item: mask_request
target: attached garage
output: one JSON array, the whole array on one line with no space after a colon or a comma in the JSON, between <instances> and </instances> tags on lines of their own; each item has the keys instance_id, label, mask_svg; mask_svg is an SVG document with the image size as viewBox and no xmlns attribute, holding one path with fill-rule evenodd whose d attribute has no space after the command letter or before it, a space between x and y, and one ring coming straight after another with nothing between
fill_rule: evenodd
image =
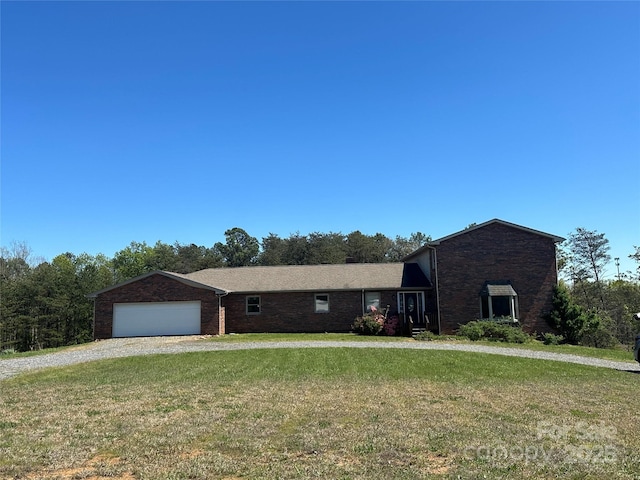
<instances>
[{"instance_id":1,"label":"attached garage","mask_svg":"<svg viewBox=\"0 0 640 480\"><path fill-rule=\"evenodd\" d=\"M104 339L118 337L164 336L177 335L216 335L224 332L224 311L220 304L220 297L227 294L226 291L194 281L179 274L161 271L156 271L135 278L94 293L88 296L94 299L94 339Z\"/></svg>"},{"instance_id":2,"label":"attached garage","mask_svg":"<svg viewBox=\"0 0 640 480\"><path fill-rule=\"evenodd\" d=\"M158 302L128 303L114 304L112 337L160 336L177 335L188 335L201 334L201 305L199 301L182 301L180 302Z\"/></svg>"}]
</instances>

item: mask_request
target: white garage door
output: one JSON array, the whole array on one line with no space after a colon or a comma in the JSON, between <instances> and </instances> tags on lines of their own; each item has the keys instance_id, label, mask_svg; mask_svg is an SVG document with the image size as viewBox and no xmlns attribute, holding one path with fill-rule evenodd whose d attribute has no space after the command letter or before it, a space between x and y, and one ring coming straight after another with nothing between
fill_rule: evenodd
<instances>
[{"instance_id":1,"label":"white garage door","mask_svg":"<svg viewBox=\"0 0 640 480\"><path fill-rule=\"evenodd\" d=\"M200 315L200 301L192 302L128 303L114 304L112 337L159 336L200 334L201 328Z\"/></svg>"}]
</instances>

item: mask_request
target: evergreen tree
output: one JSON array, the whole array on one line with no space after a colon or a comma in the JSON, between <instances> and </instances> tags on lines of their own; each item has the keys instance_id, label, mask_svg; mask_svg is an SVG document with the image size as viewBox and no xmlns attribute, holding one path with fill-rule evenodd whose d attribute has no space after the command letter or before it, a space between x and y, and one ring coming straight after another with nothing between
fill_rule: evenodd
<instances>
[{"instance_id":1,"label":"evergreen tree","mask_svg":"<svg viewBox=\"0 0 640 480\"><path fill-rule=\"evenodd\" d=\"M554 288L552 304L552 310L547 317L547 321L553 328L557 329L567 342L573 344L578 344L584 332L589 329L593 328L595 319L586 314L584 310L578 305L572 302L569 290L562 282Z\"/></svg>"}]
</instances>

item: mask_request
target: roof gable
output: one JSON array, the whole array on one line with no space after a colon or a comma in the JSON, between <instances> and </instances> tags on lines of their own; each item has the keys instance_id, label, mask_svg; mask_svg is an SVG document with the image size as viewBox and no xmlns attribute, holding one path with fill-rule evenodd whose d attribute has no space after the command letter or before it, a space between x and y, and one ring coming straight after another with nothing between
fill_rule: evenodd
<instances>
[{"instance_id":1,"label":"roof gable","mask_svg":"<svg viewBox=\"0 0 640 480\"><path fill-rule=\"evenodd\" d=\"M403 261L407 261L419 255L428 249L436 247L441 243L456 237L470 233L476 230L484 228L490 225L497 224L523 231L529 233L549 238L551 240L555 243L559 243L565 240L564 238L554 235L498 219L493 219L488 221L465 229L429 242L420 248L403 258Z\"/></svg>"},{"instance_id":2,"label":"roof gable","mask_svg":"<svg viewBox=\"0 0 640 480\"><path fill-rule=\"evenodd\" d=\"M226 291L190 279L180 274L164 271L154 271L149 273L141 275L123 282L111 286L96 292L86 295L90 298L94 298L101 294L136 282L154 275L161 275L193 287L205 289L213 291L218 294L222 294Z\"/></svg>"},{"instance_id":3,"label":"roof gable","mask_svg":"<svg viewBox=\"0 0 640 480\"><path fill-rule=\"evenodd\" d=\"M564 238L533 229L498 219L493 219L486 222L462 230L430 242L431 245L436 245L442 242L461 235L466 234L493 224L498 224L530 233L546 237L556 242L561 242L565 240Z\"/></svg>"}]
</instances>

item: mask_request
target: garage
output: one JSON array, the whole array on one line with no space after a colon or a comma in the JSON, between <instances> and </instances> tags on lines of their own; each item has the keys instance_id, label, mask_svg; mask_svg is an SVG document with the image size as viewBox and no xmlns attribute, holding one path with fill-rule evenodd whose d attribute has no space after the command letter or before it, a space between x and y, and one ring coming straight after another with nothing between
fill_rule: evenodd
<instances>
[{"instance_id":1,"label":"garage","mask_svg":"<svg viewBox=\"0 0 640 480\"><path fill-rule=\"evenodd\" d=\"M117 303L113 305L113 337L165 336L174 335L192 335L201 333L201 301L175 301L169 302Z\"/></svg>"}]
</instances>

